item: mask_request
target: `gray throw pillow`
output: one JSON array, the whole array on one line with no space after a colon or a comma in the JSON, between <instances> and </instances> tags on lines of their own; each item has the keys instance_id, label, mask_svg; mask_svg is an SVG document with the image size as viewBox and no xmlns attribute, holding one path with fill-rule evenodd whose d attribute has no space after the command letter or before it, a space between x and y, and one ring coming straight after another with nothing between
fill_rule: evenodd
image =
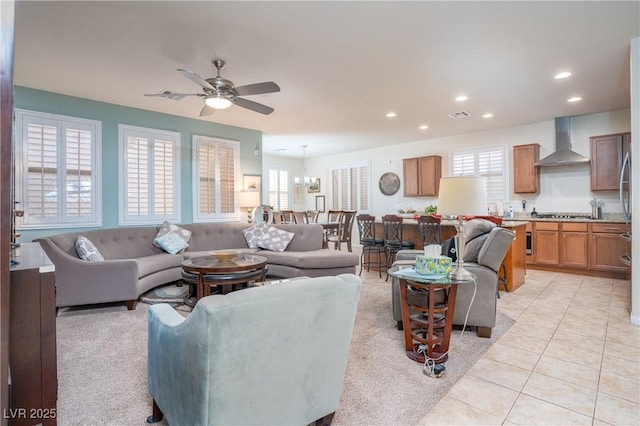
<instances>
[{"instance_id":1,"label":"gray throw pillow","mask_svg":"<svg viewBox=\"0 0 640 426\"><path fill-rule=\"evenodd\" d=\"M78 254L79 258L84 260L91 261L104 261L104 258L99 251L91 241L87 238L83 236L79 236L76 241L75 244L76 253Z\"/></svg>"},{"instance_id":2,"label":"gray throw pillow","mask_svg":"<svg viewBox=\"0 0 640 426\"><path fill-rule=\"evenodd\" d=\"M285 251L287 247L295 235L295 233L286 231L273 227L269 227L267 231L263 237L258 244L258 247L273 251L277 251L281 252Z\"/></svg>"},{"instance_id":3,"label":"gray throw pillow","mask_svg":"<svg viewBox=\"0 0 640 426\"><path fill-rule=\"evenodd\" d=\"M249 227L242 230L242 232L249 248L258 248L259 244L263 237L266 233L268 229L268 225L264 223L259 223Z\"/></svg>"},{"instance_id":4,"label":"gray throw pillow","mask_svg":"<svg viewBox=\"0 0 640 426\"><path fill-rule=\"evenodd\" d=\"M189 246L188 242L190 238L192 233L188 230L171 223L166 220L161 227L153 242L155 246L167 251L163 245L166 245L166 240L161 240L164 236L171 233L176 235L184 241L184 246L180 251L185 250L183 249ZM172 246L176 246L174 243Z\"/></svg>"}]
</instances>

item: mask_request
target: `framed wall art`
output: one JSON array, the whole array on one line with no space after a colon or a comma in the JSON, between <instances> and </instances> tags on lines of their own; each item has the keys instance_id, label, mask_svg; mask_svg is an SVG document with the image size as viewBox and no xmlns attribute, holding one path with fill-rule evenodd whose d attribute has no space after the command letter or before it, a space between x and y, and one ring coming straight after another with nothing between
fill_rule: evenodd
<instances>
[{"instance_id":1,"label":"framed wall art","mask_svg":"<svg viewBox=\"0 0 640 426\"><path fill-rule=\"evenodd\" d=\"M313 183L309 183L308 189L308 193L319 193L320 191L320 180L318 177Z\"/></svg>"},{"instance_id":2,"label":"framed wall art","mask_svg":"<svg viewBox=\"0 0 640 426\"><path fill-rule=\"evenodd\" d=\"M324 213L325 211L325 195L315 196L315 210L321 213Z\"/></svg>"},{"instance_id":3,"label":"framed wall art","mask_svg":"<svg viewBox=\"0 0 640 426\"><path fill-rule=\"evenodd\" d=\"M253 191L261 192L261 175L256 175L244 174L243 177L243 190L249 192L255 192Z\"/></svg>"}]
</instances>

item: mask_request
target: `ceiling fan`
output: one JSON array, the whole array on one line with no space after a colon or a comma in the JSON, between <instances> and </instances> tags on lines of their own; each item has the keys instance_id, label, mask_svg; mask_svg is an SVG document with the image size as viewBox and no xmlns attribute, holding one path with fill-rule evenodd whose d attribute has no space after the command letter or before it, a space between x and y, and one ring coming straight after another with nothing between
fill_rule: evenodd
<instances>
[{"instance_id":1,"label":"ceiling fan","mask_svg":"<svg viewBox=\"0 0 640 426\"><path fill-rule=\"evenodd\" d=\"M179 101L187 96L196 96L204 98L205 105L200 112L199 116L207 116L213 114L216 109L224 109L234 104L247 109L266 115L271 113L275 110L268 106L249 100L239 97L242 96L271 93L280 91L279 86L273 82L264 82L235 87L232 81L225 79L220 76L220 71L225 67L225 61L219 59L215 59L211 62L217 70L217 76L215 77L204 79L192 71L184 69L176 69L182 74L200 86L204 93L176 93L168 90L164 90L156 94L146 94L143 96L149 96L162 97Z\"/></svg>"}]
</instances>

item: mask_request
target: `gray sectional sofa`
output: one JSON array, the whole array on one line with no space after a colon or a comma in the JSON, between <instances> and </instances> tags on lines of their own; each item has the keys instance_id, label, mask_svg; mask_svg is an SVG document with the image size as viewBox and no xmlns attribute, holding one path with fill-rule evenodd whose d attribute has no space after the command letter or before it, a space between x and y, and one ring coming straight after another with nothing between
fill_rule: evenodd
<instances>
[{"instance_id":1,"label":"gray sectional sofa","mask_svg":"<svg viewBox=\"0 0 640 426\"><path fill-rule=\"evenodd\" d=\"M153 241L160 227L133 227L106 229L66 233L37 239L56 268L56 306L60 307L121 301L126 301L128 309L133 309L139 296L152 288L181 279L181 263L187 258L207 255L209 251L220 249L240 249L244 252L258 254L268 259L269 276L281 278L291 278L299 276L315 277L355 272L360 257L355 254L323 249L323 229L321 225L278 224L273 226L296 234L284 252L249 248L242 231L251 225L243 223L201 223L179 225L192 232L188 247L180 254L169 254L154 245ZM80 235L87 237L97 248L105 260L93 262L80 259L76 253L75 242Z\"/></svg>"}]
</instances>

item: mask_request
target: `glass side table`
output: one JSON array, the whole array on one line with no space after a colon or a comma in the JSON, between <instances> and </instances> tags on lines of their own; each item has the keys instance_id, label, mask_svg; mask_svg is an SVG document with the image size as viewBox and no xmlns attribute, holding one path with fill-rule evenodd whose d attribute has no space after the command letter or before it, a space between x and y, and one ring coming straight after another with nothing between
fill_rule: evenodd
<instances>
[{"instance_id":1,"label":"glass side table","mask_svg":"<svg viewBox=\"0 0 640 426\"><path fill-rule=\"evenodd\" d=\"M427 357L437 364L441 364L447 361L457 290L457 286L471 284L475 278L475 274L471 279L463 281L453 280L446 275L440 274L426 275L418 274L414 268L399 269L393 268L389 271L390 275L399 279L400 296L406 355L413 360L424 364Z\"/></svg>"}]
</instances>

